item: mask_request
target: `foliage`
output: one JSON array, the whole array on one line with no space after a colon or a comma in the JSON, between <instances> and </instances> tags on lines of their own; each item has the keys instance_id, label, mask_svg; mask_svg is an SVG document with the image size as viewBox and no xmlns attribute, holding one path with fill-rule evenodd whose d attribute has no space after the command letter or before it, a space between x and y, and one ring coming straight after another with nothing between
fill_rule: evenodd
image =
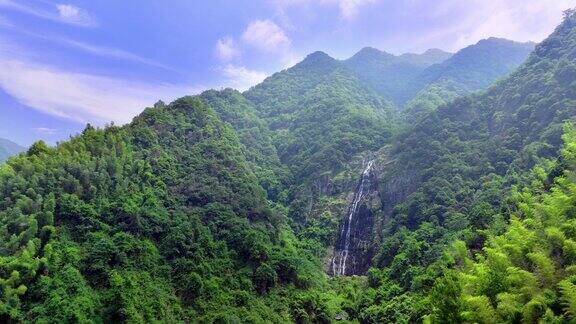
<instances>
[{"instance_id":1,"label":"foliage","mask_svg":"<svg viewBox=\"0 0 576 324\"><path fill-rule=\"evenodd\" d=\"M453 285L462 287L454 293L444 294L442 303L452 305L451 309L455 312L453 316L461 316L465 321L486 323L491 322L568 322L576 319L574 311L576 273L574 271L574 260L575 220L573 216L576 194L576 159L574 159L574 146L576 138L576 130L570 126L564 138L565 142L561 163L564 169L563 173L555 177L550 189L545 181L538 186L512 190L511 199L515 207L510 213L510 222L506 231L499 235L489 235L481 252L473 260L466 255L456 256L458 273L457 279L452 279ZM445 323L450 318L441 313L434 313L433 320ZM432 291L445 290L445 284L439 280Z\"/></svg>"},{"instance_id":2,"label":"foliage","mask_svg":"<svg viewBox=\"0 0 576 324\"><path fill-rule=\"evenodd\" d=\"M483 93L452 99L482 88L520 63L532 46L491 39L448 57L442 53L395 57L367 48L345 63L318 52L242 94L231 89L212 91L148 108L127 126L96 129L88 125L83 133L53 148L40 141L0 166L0 322L267 322L328 323L337 320L366 323L457 322L563 322L576 320L576 224L573 218L576 192L576 131L567 127L561 149L562 126L576 115L576 18L569 12L564 21L518 70ZM375 171L382 204L365 207L378 209L368 248L379 247L367 276L327 278L322 268L353 189L357 186L358 167L366 157L379 159ZM406 125L391 105L415 97L405 110L413 124ZM378 83L378 71L407 72ZM390 89L395 82L407 88Z\"/></svg>"},{"instance_id":3,"label":"foliage","mask_svg":"<svg viewBox=\"0 0 576 324\"><path fill-rule=\"evenodd\" d=\"M248 163L235 132L198 98L186 97L167 105L148 109L127 126L96 130L89 125L81 135L52 149L39 141L26 154L14 158L0 168L0 316L3 321L90 322L177 322L195 319L214 319L217 314L254 313L260 318L275 318L281 322L291 317L286 304L274 304L274 300L265 296L268 292L290 286L311 287L322 282L315 259L291 235L283 214L272 208Z\"/></svg>"},{"instance_id":4,"label":"foliage","mask_svg":"<svg viewBox=\"0 0 576 324\"><path fill-rule=\"evenodd\" d=\"M273 142L281 162L289 168L293 177L288 200L291 219L304 226L312 214L309 205L314 205L324 196L334 194L322 184L323 179L334 177L347 168L351 157L368 150L376 150L390 140L395 128L394 115L390 105L377 94L369 89L338 61L321 52L317 52L308 56L304 61L289 69L275 74L244 94L249 101L253 103L262 119L266 121L271 129ZM318 210L319 215L326 210Z\"/></svg>"},{"instance_id":5,"label":"foliage","mask_svg":"<svg viewBox=\"0 0 576 324\"><path fill-rule=\"evenodd\" d=\"M514 184L528 185L542 178L547 179L546 172L556 168L544 159L557 156L561 145L561 135L564 122L576 113L576 94L571 91L571 83L576 77L559 82L558 75L563 75L576 48L574 41L576 37L575 18L568 17L547 40L538 45L528 61L509 77L496 84L485 93L458 99L429 114L412 128L399 137L390 154L393 162L386 171L392 174L411 174L417 184L412 184L416 189L395 206L382 236L385 237L375 261L377 266L389 269L391 277L406 289L416 291L429 290L435 279L431 265L443 258L443 249L456 239L463 240L474 249L481 248L487 233L505 231L504 223L509 217L510 200L502 199ZM539 173L525 172L540 163ZM535 253L533 260L541 260L541 256Z\"/></svg>"}]
</instances>

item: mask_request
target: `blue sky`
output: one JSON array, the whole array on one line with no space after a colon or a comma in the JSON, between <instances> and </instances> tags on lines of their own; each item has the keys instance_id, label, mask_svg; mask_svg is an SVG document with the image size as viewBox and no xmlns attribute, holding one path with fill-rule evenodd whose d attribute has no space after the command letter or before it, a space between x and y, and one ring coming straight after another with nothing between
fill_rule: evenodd
<instances>
[{"instance_id":1,"label":"blue sky","mask_svg":"<svg viewBox=\"0 0 576 324\"><path fill-rule=\"evenodd\" d=\"M111 121L121 125L159 99L167 101L210 88L234 87L242 90L261 81L266 76L295 64L311 51L322 50L337 58L347 58L364 46L371 46L393 53L422 52L429 48L440 48L452 52L490 36L502 37L519 41L541 41L561 22L562 10L576 6L576 0L310 0L219 0L203 1L181 0L65 0L59 1L37 0L0 0L0 136L27 145L40 138L52 144L82 130L85 124L103 125Z\"/></svg>"}]
</instances>

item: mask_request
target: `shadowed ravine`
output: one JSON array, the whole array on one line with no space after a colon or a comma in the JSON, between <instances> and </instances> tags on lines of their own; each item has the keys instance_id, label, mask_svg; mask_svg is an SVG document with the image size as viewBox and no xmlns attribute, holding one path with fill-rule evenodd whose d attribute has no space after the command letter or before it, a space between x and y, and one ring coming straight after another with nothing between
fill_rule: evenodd
<instances>
[{"instance_id":1,"label":"shadowed ravine","mask_svg":"<svg viewBox=\"0 0 576 324\"><path fill-rule=\"evenodd\" d=\"M367 163L356 191L352 203L349 208L347 216L343 221L333 258L332 257L329 273L335 276L342 276L359 274L365 271L365 265L359 252L359 245L366 229L369 229L372 222L364 218L371 217L371 213L367 211L362 211L365 204L366 197L370 194L373 183L373 179L372 169L374 162L373 160Z\"/></svg>"}]
</instances>

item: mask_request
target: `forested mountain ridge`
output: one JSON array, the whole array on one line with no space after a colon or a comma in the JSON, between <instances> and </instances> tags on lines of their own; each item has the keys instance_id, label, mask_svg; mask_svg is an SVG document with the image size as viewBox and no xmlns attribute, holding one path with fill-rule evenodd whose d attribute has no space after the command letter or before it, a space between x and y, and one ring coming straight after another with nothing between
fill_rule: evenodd
<instances>
[{"instance_id":1,"label":"forested mountain ridge","mask_svg":"<svg viewBox=\"0 0 576 324\"><path fill-rule=\"evenodd\" d=\"M429 49L424 52L420 54L406 53L399 55L399 58L403 59L416 65L426 66L427 67L439 63L443 62L451 57L453 53L446 52L440 49L436 49L432 48L434 49Z\"/></svg>"},{"instance_id":2,"label":"forested mountain ridge","mask_svg":"<svg viewBox=\"0 0 576 324\"><path fill-rule=\"evenodd\" d=\"M11 159L0 168L1 279L0 314L2 321L92 322L111 321L143 322L158 321L176 322L194 320L207 321L243 319L285 321L296 310L298 302L282 303L264 301L259 295L268 292L277 284L295 284L306 287L321 270L312 257L295 243L280 211L272 210L261 187L245 159L237 136L231 127L220 121L215 112L198 98L181 98L168 106L160 105L146 110L129 125L98 130L88 126L81 135L52 149L41 142L34 144L26 154Z\"/></svg>"},{"instance_id":3,"label":"forested mountain ridge","mask_svg":"<svg viewBox=\"0 0 576 324\"><path fill-rule=\"evenodd\" d=\"M333 184L332 179L346 169L353 157L367 150L376 150L390 140L397 127L396 115L390 103L368 88L345 67L338 61L321 52L315 52L290 69L275 74L243 94L253 104L260 117L267 122L270 128L272 140L277 150L280 161L290 169L294 185L290 188L287 202L291 207L290 211L293 219L302 224L313 214L321 214L316 205L321 198L349 188L339 188Z\"/></svg>"},{"instance_id":4,"label":"forested mountain ridge","mask_svg":"<svg viewBox=\"0 0 576 324\"><path fill-rule=\"evenodd\" d=\"M451 57L452 54L438 50L429 50L422 54L405 54L397 56L384 52L374 48L366 47L361 50L350 58L342 62L345 66L355 73L358 78L368 85L375 91L385 98L393 102L396 106L401 107L410 94L410 84L427 68L435 64L440 63Z\"/></svg>"},{"instance_id":5,"label":"forested mountain ridge","mask_svg":"<svg viewBox=\"0 0 576 324\"><path fill-rule=\"evenodd\" d=\"M422 54L405 54L397 56L371 48L364 48L352 57L341 62L346 66L361 80L377 93L394 103L398 109L423 110L428 111L459 96L485 89L497 79L511 72L523 62L534 48L534 43L519 43L503 39L489 38L467 47L454 54L447 53L439 50L429 50Z\"/></svg>"},{"instance_id":6,"label":"forested mountain ridge","mask_svg":"<svg viewBox=\"0 0 576 324\"><path fill-rule=\"evenodd\" d=\"M461 50L443 62L430 66L415 78L410 86L418 93L412 93L406 104L407 115L413 117L424 113L449 102L457 97L485 89L498 79L506 75L522 64L534 48L535 43L520 43L504 39L494 38L488 38Z\"/></svg>"},{"instance_id":7,"label":"forested mountain ridge","mask_svg":"<svg viewBox=\"0 0 576 324\"><path fill-rule=\"evenodd\" d=\"M472 250L481 249L489 232L500 233L506 226L508 215L504 199L512 185L530 183L531 178L528 170L539 163L548 168L549 164L543 159L557 157L560 149L563 124L576 116L574 85L576 74L572 74L576 49L576 18L568 13L566 19L549 38L539 44L526 62L508 77L499 82L484 93L455 100L423 118L413 129L400 136L386 156L391 161L379 176L383 205L393 203L394 207L386 213L382 245L372 264L378 269L371 274L389 286L390 279L408 292L397 296L401 299L426 300L425 296L448 261L443 253L444 247L455 239L461 239ZM386 188L408 174L410 180L403 190L391 192ZM412 317L419 313L411 311Z\"/></svg>"},{"instance_id":8,"label":"forested mountain ridge","mask_svg":"<svg viewBox=\"0 0 576 324\"><path fill-rule=\"evenodd\" d=\"M12 156L24 151L26 149L25 148L9 140L0 138L0 163L3 163L7 159Z\"/></svg>"},{"instance_id":9,"label":"forested mountain ridge","mask_svg":"<svg viewBox=\"0 0 576 324\"><path fill-rule=\"evenodd\" d=\"M534 50L535 44L530 42L526 43L521 43L499 38L488 38L462 49L444 61L436 65L430 66L419 78L425 80L418 82L423 82L429 85L432 82L448 79L455 81L469 92L484 89L492 84L496 79L505 75L510 72L523 63L532 51Z\"/></svg>"},{"instance_id":10,"label":"forested mountain ridge","mask_svg":"<svg viewBox=\"0 0 576 324\"><path fill-rule=\"evenodd\" d=\"M576 117L576 17L569 11L564 21L516 71L479 94L468 95L441 105L430 99L429 109L399 111L388 98L348 65L317 51L295 66L275 74L244 93L229 89L211 91L148 108L127 126L96 129L88 125L83 133L53 148L37 141L28 151L0 166L0 322L103 322L328 323L338 320L363 323L420 322L570 321L576 318L573 305L574 281L573 179L575 131L565 124ZM489 39L451 56L437 51L396 57L368 48L353 60L400 60L424 70L445 71L429 83L451 78L470 87L459 95L488 86L487 79L502 76L522 60L522 52L532 45ZM463 62L479 63L479 69L453 69ZM402 115L419 112L407 126ZM483 79L465 83L480 70ZM491 45L504 50L491 58ZM509 62L489 68L491 60Z\"/></svg>"}]
</instances>

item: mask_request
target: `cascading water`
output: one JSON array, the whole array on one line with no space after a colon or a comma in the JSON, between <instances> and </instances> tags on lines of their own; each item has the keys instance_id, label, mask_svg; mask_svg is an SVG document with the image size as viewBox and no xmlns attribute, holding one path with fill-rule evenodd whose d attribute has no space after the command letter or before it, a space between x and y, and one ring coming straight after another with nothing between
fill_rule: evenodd
<instances>
[{"instance_id":1,"label":"cascading water","mask_svg":"<svg viewBox=\"0 0 576 324\"><path fill-rule=\"evenodd\" d=\"M369 195L372 184L371 175L374 160L368 162L362 174L361 180L355 193L353 201L348 210L348 215L343 224L342 227L334 255L331 261L331 273L335 276L342 276L352 274L356 274L355 268L356 264L356 260L352 260L352 268L349 267L350 263L350 254L352 239L352 234L357 232L356 228L359 224L357 217L359 213L360 204L368 193ZM356 258L353 254L352 259Z\"/></svg>"}]
</instances>

